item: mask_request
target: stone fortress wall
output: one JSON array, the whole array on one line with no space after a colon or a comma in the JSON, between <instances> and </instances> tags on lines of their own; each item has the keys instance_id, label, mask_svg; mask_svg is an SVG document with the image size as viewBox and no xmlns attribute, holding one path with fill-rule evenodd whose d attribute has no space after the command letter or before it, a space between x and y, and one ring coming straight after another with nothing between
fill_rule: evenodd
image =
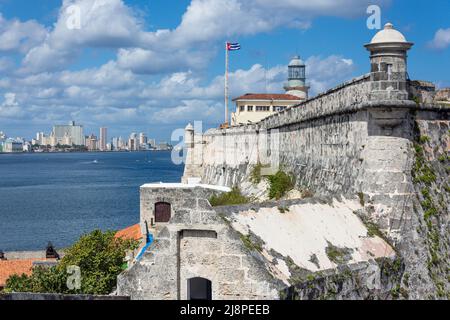
<instances>
[{"instance_id":1,"label":"stone fortress wall","mask_svg":"<svg viewBox=\"0 0 450 320\"><path fill-rule=\"evenodd\" d=\"M211 296L213 300L257 299L278 299L278 292L282 287L277 284L261 263L248 254L248 249L244 246L238 233L231 229L213 209L206 199L220 191L204 186L193 187L184 185L174 186L167 185L159 187L154 185L141 187L141 226L145 226L145 222L151 221L153 215L152 211L156 202L166 201L172 205L170 223L158 223L154 226L149 226L156 238L150 249L146 251L141 260L119 276L117 294L121 296L128 296L135 300L145 299L156 300L189 300L188 293L188 279L199 277L212 281Z\"/></svg>"},{"instance_id":2,"label":"stone fortress wall","mask_svg":"<svg viewBox=\"0 0 450 320\"><path fill-rule=\"evenodd\" d=\"M187 128L186 137L188 152L184 182L193 177L201 178L202 183L235 186L244 181L256 164L271 165L278 163L282 169L295 177L298 187L307 188L318 195L353 198L360 197L365 207L366 215L384 231L392 242L405 250L402 255L418 263L406 267L411 276L420 274L423 283L416 283L417 290L428 291L433 285L427 274L426 265L427 255L425 247L411 240L421 238L413 229L422 223L422 218L418 217L415 202L417 196L412 175L415 161L414 145L419 138L417 134L417 123L423 128L428 128L433 141L448 139L450 118L450 98L448 90L435 91L428 83L407 80L406 52L413 46L403 38L395 42L374 39L366 48L371 52L371 73L339 86L301 104L269 117L259 123L224 129L214 129L201 134ZM450 150L450 142L440 151L446 156ZM392 33L392 26L388 24L386 28L388 35ZM448 207L446 214L448 222Z\"/></svg>"}]
</instances>

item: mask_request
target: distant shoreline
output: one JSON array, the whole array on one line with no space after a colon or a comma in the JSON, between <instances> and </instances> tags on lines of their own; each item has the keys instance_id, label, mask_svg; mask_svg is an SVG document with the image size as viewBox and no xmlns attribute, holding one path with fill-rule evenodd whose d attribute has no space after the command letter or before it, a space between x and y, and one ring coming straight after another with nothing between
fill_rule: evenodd
<instances>
[{"instance_id":1,"label":"distant shoreline","mask_svg":"<svg viewBox=\"0 0 450 320\"><path fill-rule=\"evenodd\" d=\"M101 154L106 153L104 154L113 153L134 153L155 152L170 152L173 150L141 150L137 151L72 151L74 152L68 151L62 151L40 152L0 152L0 155L13 155L32 154Z\"/></svg>"}]
</instances>

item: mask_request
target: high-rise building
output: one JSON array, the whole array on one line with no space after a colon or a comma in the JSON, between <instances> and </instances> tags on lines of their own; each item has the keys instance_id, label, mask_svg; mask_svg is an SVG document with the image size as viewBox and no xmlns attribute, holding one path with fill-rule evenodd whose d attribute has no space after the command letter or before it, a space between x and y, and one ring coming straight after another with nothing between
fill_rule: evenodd
<instances>
[{"instance_id":1,"label":"high-rise building","mask_svg":"<svg viewBox=\"0 0 450 320\"><path fill-rule=\"evenodd\" d=\"M150 139L149 138L148 143L152 148L155 148L156 146L156 140L154 139Z\"/></svg>"},{"instance_id":2,"label":"high-rise building","mask_svg":"<svg viewBox=\"0 0 450 320\"><path fill-rule=\"evenodd\" d=\"M16 153L23 152L23 143L19 141L12 139L6 139L6 140L3 144L3 152L8 153Z\"/></svg>"},{"instance_id":3,"label":"high-rise building","mask_svg":"<svg viewBox=\"0 0 450 320\"><path fill-rule=\"evenodd\" d=\"M38 132L36 135L37 144L41 145L45 143L43 143L44 141L44 136L45 136L43 132Z\"/></svg>"},{"instance_id":4,"label":"high-rise building","mask_svg":"<svg viewBox=\"0 0 450 320\"><path fill-rule=\"evenodd\" d=\"M93 134L90 134L92 135L86 137L86 147L87 147L89 151L94 151L98 150L98 141L97 137Z\"/></svg>"},{"instance_id":5,"label":"high-rise building","mask_svg":"<svg viewBox=\"0 0 450 320\"><path fill-rule=\"evenodd\" d=\"M115 151L119 150L119 139L117 137L113 137L111 141L112 146L112 150L117 150Z\"/></svg>"},{"instance_id":6,"label":"high-rise building","mask_svg":"<svg viewBox=\"0 0 450 320\"><path fill-rule=\"evenodd\" d=\"M118 149L120 150L124 150L125 148L125 143L123 139L121 138L123 137L119 137L118 142Z\"/></svg>"},{"instance_id":7,"label":"high-rise building","mask_svg":"<svg viewBox=\"0 0 450 320\"><path fill-rule=\"evenodd\" d=\"M63 144L62 143L65 135L66 135L70 136L71 140L74 145L84 145L84 139L83 126L79 125L76 125L74 121L70 121L69 125L57 125L53 127L53 133L56 139L57 143Z\"/></svg>"},{"instance_id":8,"label":"high-rise building","mask_svg":"<svg viewBox=\"0 0 450 320\"><path fill-rule=\"evenodd\" d=\"M128 143L128 150L131 151L135 151L139 150L139 142L136 133L132 133L130 136Z\"/></svg>"},{"instance_id":9,"label":"high-rise building","mask_svg":"<svg viewBox=\"0 0 450 320\"><path fill-rule=\"evenodd\" d=\"M147 143L147 135L146 137L145 133L140 133L139 136L139 144L142 145L146 145Z\"/></svg>"},{"instance_id":10,"label":"high-rise building","mask_svg":"<svg viewBox=\"0 0 450 320\"><path fill-rule=\"evenodd\" d=\"M102 127L101 129L100 127L100 132L99 147L100 151L107 151L107 129L106 127Z\"/></svg>"}]
</instances>

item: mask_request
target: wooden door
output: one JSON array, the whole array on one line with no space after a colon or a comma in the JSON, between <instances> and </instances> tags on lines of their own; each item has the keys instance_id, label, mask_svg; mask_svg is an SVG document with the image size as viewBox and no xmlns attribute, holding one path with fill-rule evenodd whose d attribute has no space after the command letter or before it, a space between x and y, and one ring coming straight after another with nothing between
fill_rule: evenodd
<instances>
[{"instance_id":1,"label":"wooden door","mask_svg":"<svg viewBox=\"0 0 450 320\"><path fill-rule=\"evenodd\" d=\"M160 202L155 204L155 223L167 223L170 221L171 215L171 205L168 203L164 202Z\"/></svg>"}]
</instances>

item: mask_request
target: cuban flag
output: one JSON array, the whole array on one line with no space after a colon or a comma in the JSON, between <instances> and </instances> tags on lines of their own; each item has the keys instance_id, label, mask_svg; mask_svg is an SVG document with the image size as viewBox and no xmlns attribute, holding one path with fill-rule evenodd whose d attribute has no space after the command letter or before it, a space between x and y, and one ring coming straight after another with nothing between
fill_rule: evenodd
<instances>
[{"instance_id":1,"label":"cuban flag","mask_svg":"<svg viewBox=\"0 0 450 320\"><path fill-rule=\"evenodd\" d=\"M230 51L236 51L241 49L241 45L238 43L228 43L227 41L227 50Z\"/></svg>"}]
</instances>

